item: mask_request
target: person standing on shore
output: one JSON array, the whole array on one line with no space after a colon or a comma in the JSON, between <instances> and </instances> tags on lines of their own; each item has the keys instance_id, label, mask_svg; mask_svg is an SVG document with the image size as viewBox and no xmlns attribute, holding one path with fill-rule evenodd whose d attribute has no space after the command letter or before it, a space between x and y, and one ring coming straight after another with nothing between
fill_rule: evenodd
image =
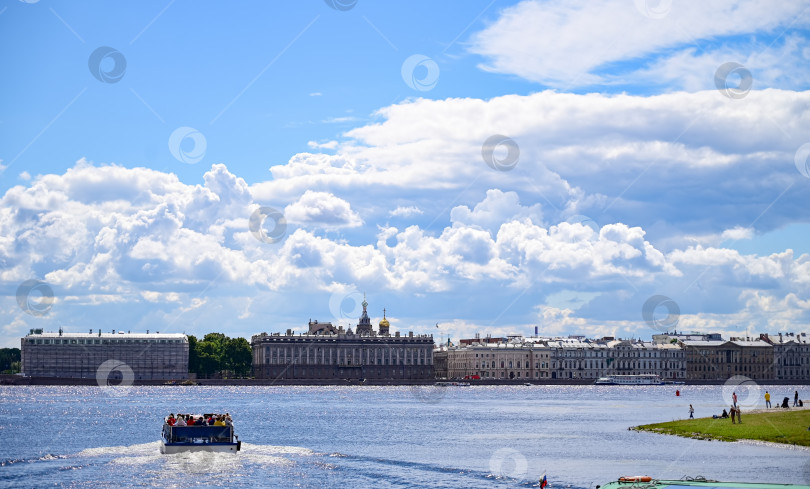
<instances>
[{"instance_id":1,"label":"person standing on shore","mask_svg":"<svg viewBox=\"0 0 810 489\"><path fill-rule=\"evenodd\" d=\"M742 424L741 415L741 410L738 406L736 409L736 411L738 424Z\"/></svg>"},{"instance_id":2,"label":"person standing on shore","mask_svg":"<svg viewBox=\"0 0 810 489\"><path fill-rule=\"evenodd\" d=\"M798 391L795 391L794 396L794 401L793 406L796 407L798 406Z\"/></svg>"},{"instance_id":3,"label":"person standing on shore","mask_svg":"<svg viewBox=\"0 0 810 489\"><path fill-rule=\"evenodd\" d=\"M767 390L764 397L765 397L766 408L771 408L770 394Z\"/></svg>"},{"instance_id":4,"label":"person standing on shore","mask_svg":"<svg viewBox=\"0 0 810 489\"><path fill-rule=\"evenodd\" d=\"M692 405L690 403L689 408L689 418L692 419L694 418L694 409Z\"/></svg>"}]
</instances>

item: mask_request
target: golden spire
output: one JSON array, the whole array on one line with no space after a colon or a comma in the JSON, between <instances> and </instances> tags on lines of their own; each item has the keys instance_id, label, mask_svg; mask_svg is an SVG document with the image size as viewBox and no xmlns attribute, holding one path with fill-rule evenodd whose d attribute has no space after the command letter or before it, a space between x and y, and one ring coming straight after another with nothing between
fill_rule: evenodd
<instances>
[{"instance_id":1,"label":"golden spire","mask_svg":"<svg viewBox=\"0 0 810 489\"><path fill-rule=\"evenodd\" d=\"M386 310L384 307L384 315L383 319L379 322L379 326L382 328L383 327L389 327L390 325L389 321L386 318Z\"/></svg>"}]
</instances>

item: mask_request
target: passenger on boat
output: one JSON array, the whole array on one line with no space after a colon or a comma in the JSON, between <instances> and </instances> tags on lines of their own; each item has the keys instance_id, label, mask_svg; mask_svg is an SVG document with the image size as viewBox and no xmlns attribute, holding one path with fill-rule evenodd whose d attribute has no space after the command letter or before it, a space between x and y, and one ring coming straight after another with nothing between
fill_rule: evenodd
<instances>
[{"instance_id":1,"label":"passenger on boat","mask_svg":"<svg viewBox=\"0 0 810 489\"><path fill-rule=\"evenodd\" d=\"M173 426L233 426L232 419L229 414L214 414L199 416L178 413L176 416L172 412L165 420L166 424Z\"/></svg>"}]
</instances>

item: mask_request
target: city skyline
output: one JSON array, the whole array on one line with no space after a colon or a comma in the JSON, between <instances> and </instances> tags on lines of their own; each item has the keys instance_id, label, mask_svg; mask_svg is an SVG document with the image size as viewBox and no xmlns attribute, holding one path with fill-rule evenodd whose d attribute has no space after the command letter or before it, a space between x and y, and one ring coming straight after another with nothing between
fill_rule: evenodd
<instances>
[{"instance_id":1,"label":"city skyline","mask_svg":"<svg viewBox=\"0 0 810 489\"><path fill-rule=\"evenodd\" d=\"M810 181L809 2L707 2L698 6L638 0L605 2L519 1L419 2L325 1L243 4L239 9L211 3L59 4L44 0L0 6L0 36L12 49L2 55L8 70L0 119L0 267L0 347L15 347L30 329L157 331L201 335L213 331L247 338L261 331L305 330L306 318L355 327L366 294L374 327L385 313L394 331L467 339L478 333L531 335L535 326L554 335L645 337L667 329L721 333L725 337L810 331L810 210L806 204Z\"/></svg>"}]
</instances>

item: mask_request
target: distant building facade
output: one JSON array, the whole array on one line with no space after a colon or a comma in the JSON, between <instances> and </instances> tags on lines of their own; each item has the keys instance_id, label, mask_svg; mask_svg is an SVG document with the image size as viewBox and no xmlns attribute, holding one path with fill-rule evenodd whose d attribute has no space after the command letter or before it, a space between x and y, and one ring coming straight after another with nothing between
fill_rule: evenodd
<instances>
[{"instance_id":1,"label":"distant building facade","mask_svg":"<svg viewBox=\"0 0 810 489\"><path fill-rule=\"evenodd\" d=\"M734 376L744 376L754 380L768 380L776 378L773 368L774 352L772 345L760 339L740 338L732 338L728 340L685 340L680 343L686 353L687 363L687 378L698 380L726 380Z\"/></svg>"},{"instance_id":2,"label":"distant building facade","mask_svg":"<svg viewBox=\"0 0 810 489\"><path fill-rule=\"evenodd\" d=\"M120 332L104 333L80 333L46 332L37 328L21 339L21 360L22 372L25 376L94 379L99 375L99 370L106 361L113 360L109 365L109 379L123 379L125 375L131 375L133 380L171 380L188 378L188 368L189 348L187 336L183 334L133 334Z\"/></svg>"},{"instance_id":3,"label":"distant building facade","mask_svg":"<svg viewBox=\"0 0 810 489\"><path fill-rule=\"evenodd\" d=\"M656 344L649 342L608 339L590 340L577 336L565 338L548 338L511 336L507 338L462 340L460 346L446 349L446 372L439 371L437 364L437 377L460 378L478 376L483 379L538 380L596 379L609 374L659 374L663 379L682 380L686 378L686 359L683 350L676 344Z\"/></svg>"},{"instance_id":4,"label":"distant building facade","mask_svg":"<svg viewBox=\"0 0 810 489\"><path fill-rule=\"evenodd\" d=\"M665 380L681 381L688 380L724 381L735 376L743 376L757 381L780 380L810 381L810 344L805 333L781 333L776 336L763 334L758 337L733 337L727 340L717 333L681 333L655 334L651 341L617 339L612 337L590 339L577 335L566 337L523 337L519 335L494 338L490 336L461 339L456 346L441 346L442 361L436 363L436 378L462 379L476 376L483 379L544 380L594 380L607 375L631 375L654 374Z\"/></svg>"},{"instance_id":5,"label":"distant building facade","mask_svg":"<svg viewBox=\"0 0 810 489\"><path fill-rule=\"evenodd\" d=\"M807 343L807 338L806 333L795 334L795 333L780 334L772 336L765 334L760 335L760 338L773 346L773 368L774 378L778 380L804 380L810 378L810 344Z\"/></svg>"},{"instance_id":6,"label":"distant building facade","mask_svg":"<svg viewBox=\"0 0 810 489\"><path fill-rule=\"evenodd\" d=\"M461 378L477 376L483 379L518 379L525 380L547 378L549 369L549 352L536 349L530 344L515 342L504 342L500 343L481 343L469 345L461 348L448 350L447 357L448 378Z\"/></svg>"},{"instance_id":7,"label":"distant building facade","mask_svg":"<svg viewBox=\"0 0 810 489\"><path fill-rule=\"evenodd\" d=\"M368 302L362 302L363 311L355 331L316 321L310 321L307 333L296 335L289 330L284 334L277 333L273 334L262 333L251 338L254 377L265 379L354 379L426 380L434 377L433 351L434 347L432 335L402 335L398 332L393 335L389 333L390 323L384 316L379 325L379 332L374 331L367 313Z\"/></svg>"},{"instance_id":8,"label":"distant building facade","mask_svg":"<svg viewBox=\"0 0 810 489\"><path fill-rule=\"evenodd\" d=\"M448 379L448 350L446 346L437 349L433 353L434 369L435 379Z\"/></svg>"}]
</instances>

